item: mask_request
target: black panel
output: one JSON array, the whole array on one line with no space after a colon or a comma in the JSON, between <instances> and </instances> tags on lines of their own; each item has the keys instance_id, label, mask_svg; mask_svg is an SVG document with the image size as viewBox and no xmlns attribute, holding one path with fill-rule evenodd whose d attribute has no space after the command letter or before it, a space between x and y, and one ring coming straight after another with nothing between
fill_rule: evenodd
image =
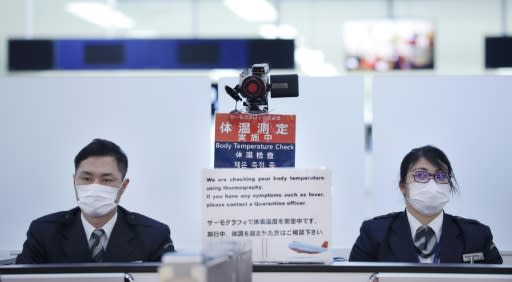
<instances>
[{"instance_id":1,"label":"black panel","mask_svg":"<svg viewBox=\"0 0 512 282\"><path fill-rule=\"evenodd\" d=\"M345 273L359 273L363 272L376 273L384 273L388 272L397 273L447 273L454 274L458 273L469 274L512 274L512 267L508 265L476 264L448 263L435 264L429 263L416 263L364 262L348 262L350 263L337 265L333 264L306 264L302 263L292 264L253 264L253 272L260 272L299 273L334 273L338 272ZM339 281L343 280L341 277Z\"/></svg>"},{"instance_id":2,"label":"black panel","mask_svg":"<svg viewBox=\"0 0 512 282\"><path fill-rule=\"evenodd\" d=\"M215 65L219 64L219 47L218 43L211 43L200 42L196 43L183 43L179 45L178 50L178 60L180 64L185 65L203 64L204 65Z\"/></svg>"},{"instance_id":3,"label":"black panel","mask_svg":"<svg viewBox=\"0 0 512 282\"><path fill-rule=\"evenodd\" d=\"M486 37L485 42L485 67L489 68L512 67L512 37Z\"/></svg>"},{"instance_id":4,"label":"black panel","mask_svg":"<svg viewBox=\"0 0 512 282\"><path fill-rule=\"evenodd\" d=\"M36 70L48 70L53 68L54 64L54 47L52 40L9 40L8 45L8 69L11 71Z\"/></svg>"},{"instance_id":5,"label":"black panel","mask_svg":"<svg viewBox=\"0 0 512 282\"><path fill-rule=\"evenodd\" d=\"M85 47L84 63L92 65L105 64L122 64L124 61L124 49L122 44L86 44Z\"/></svg>"},{"instance_id":6,"label":"black panel","mask_svg":"<svg viewBox=\"0 0 512 282\"><path fill-rule=\"evenodd\" d=\"M291 69L295 67L294 58L294 40L260 40L249 40L249 59L248 63L251 65L257 63L269 63L272 69Z\"/></svg>"},{"instance_id":7,"label":"black panel","mask_svg":"<svg viewBox=\"0 0 512 282\"><path fill-rule=\"evenodd\" d=\"M444 263L440 264L422 263L398 263L350 262L345 264L306 264L302 263L292 264L253 264L253 272L282 273L332 273L374 273L378 272L407 273L442 273L465 274L499 274L512 275L512 266L505 264L501 265L483 264L454 264ZM157 273L161 264L160 262L120 263L110 263L77 263L43 264L10 265L0 266L0 275L17 274L46 274L69 273L116 273L120 272L125 273Z\"/></svg>"}]
</instances>

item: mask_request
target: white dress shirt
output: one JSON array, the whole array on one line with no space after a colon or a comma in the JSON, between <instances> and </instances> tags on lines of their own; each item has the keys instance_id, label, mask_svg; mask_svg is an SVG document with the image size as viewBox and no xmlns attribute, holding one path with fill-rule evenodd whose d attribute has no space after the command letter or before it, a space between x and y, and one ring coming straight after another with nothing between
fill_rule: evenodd
<instances>
[{"instance_id":1,"label":"white dress shirt","mask_svg":"<svg viewBox=\"0 0 512 282\"><path fill-rule=\"evenodd\" d=\"M99 227L104 230L106 236L102 236L100 243L102 244L104 250L106 250L111 233L117 220L118 215L116 210L116 214L104 225L105 226ZM81 214L81 218L82 222L88 242L90 241L91 235L97 228L96 228L89 223L85 218L82 212Z\"/></svg>"},{"instance_id":2,"label":"white dress shirt","mask_svg":"<svg viewBox=\"0 0 512 282\"><path fill-rule=\"evenodd\" d=\"M441 237L443 219L444 215L444 211L431 221L428 225L435 233L438 244ZM415 238L416 230L422 225L406 208L409 225L410 223L411 235L414 243L414 236ZM425 258L418 256L419 260L419 262L424 263L432 263L434 260L435 252L434 254L430 256Z\"/></svg>"}]
</instances>

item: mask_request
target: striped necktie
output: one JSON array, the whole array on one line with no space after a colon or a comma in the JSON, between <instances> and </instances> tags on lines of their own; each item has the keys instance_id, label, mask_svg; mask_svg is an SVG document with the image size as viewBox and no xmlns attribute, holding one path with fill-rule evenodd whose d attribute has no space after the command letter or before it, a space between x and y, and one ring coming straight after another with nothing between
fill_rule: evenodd
<instances>
[{"instance_id":1,"label":"striped necktie","mask_svg":"<svg viewBox=\"0 0 512 282\"><path fill-rule=\"evenodd\" d=\"M91 254L93 261L97 262L101 262L103 261L104 249L102 244L101 243L102 237L106 235L104 230L102 229L98 229L94 230L89 241L89 243Z\"/></svg>"},{"instance_id":2,"label":"striped necktie","mask_svg":"<svg viewBox=\"0 0 512 282\"><path fill-rule=\"evenodd\" d=\"M414 238L414 242L418 255L424 258L430 257L434 252L437 241L435 233L428 225L426 226L420 226L417 230Z\"/></svg>"}]
</instances>

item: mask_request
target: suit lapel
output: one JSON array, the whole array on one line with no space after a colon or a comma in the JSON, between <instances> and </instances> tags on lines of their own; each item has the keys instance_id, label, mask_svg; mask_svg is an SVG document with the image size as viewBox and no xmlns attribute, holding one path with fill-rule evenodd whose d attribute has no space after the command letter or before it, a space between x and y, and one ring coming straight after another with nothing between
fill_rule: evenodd
<instances>
[{"instance_id":1,"label":"suit lapel","mask_svg":"<svg viewBox=\"0 0 512 282\"><path fill-rule=\"evenodd\" d=\"M134 243L136 237L132 227L130 225L132 224L127 217L131 216L126 214L121 210L119 208L118 213L118 217L113 229L110 237L108 243L104 257L104 261L126 261L135 260L136 258L132 255L135 250L136 252L136 247L138 244Z\"/></svg>"},{"instance_id":2,"label":"suit lapel","mask_svg":"<svg viewBox=\"0 0 512 282\"><path fill-rule=\"evenodd\" d=\"M393 222L390 228L391 228L389 238L390 249L393 254L396 261L405 262L418 262L418 257L416 253L413 241L411 235L410 226L405 212L401 212Z\"/></svg>"},{"instance_id":3,"label":"suit lapel","mask_svg":"<svg viewBox=\"0 0 512 282\"><path fill-rule=\"evenodd\" d=\"M440 240L440 262L445 263L462 263L462 255L464 247L464 243L460 229L455 222L453 216L445 213L444 216L442 230L442 234Z\"/></svg>"},{"instance_id":4,"label":"suit lapel","mask_svg":"<svg viewBox=\"0 0 512 282\"><path fill-rule=\"evenodd\" d=\"M83 226L80 216L80 212L76 210L72 210L72 211L65 215L65 219L64 224L61 235L63 248L66 258L63 258L62 261L71 262L87 262L92 261L89 251L87 240Z\"/></svg>"}]
</instances>

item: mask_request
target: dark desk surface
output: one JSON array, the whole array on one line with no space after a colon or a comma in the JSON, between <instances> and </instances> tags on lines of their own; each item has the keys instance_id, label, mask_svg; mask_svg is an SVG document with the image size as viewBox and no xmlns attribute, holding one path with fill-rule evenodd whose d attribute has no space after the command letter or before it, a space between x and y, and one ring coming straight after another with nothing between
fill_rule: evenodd
<instances>
[{"instance_id":1,"label":"dark desk surface","mask_svg":"<svg viewBox=\"0 0 512 282\"><path fill-rule=\"evenodd\" d=\"M460 273L483 274L512 274L512 265L456 264L423 264L401 263L359 263L345 262L332 265L326 265L316 264L312 265L306 264L257 264L253 265L253 272L278 272L282 273L291 272L315 272L319 273L326 272L374 272L430 273ZM78 263L74 264L44 264L22 265L8 265L0 266L0 274L35 274L58 273L91 273L89 272L104 273L129 272L134 273L153 273L158 271L159 263Z\"/></svg>"},{"instance_id":2,"label":"dark desk surface","mask_svg":"<svg viewBox=\"0 0 512 282\"><path fill-rule=\"evenodd\" d=\"M36 274L59 273L88 273L92 272L99 273L137 272L138 273L153 273L157 272L160 265L160 263L145 263L135 262L133 263L80 263L58 264L32 264L8 265L0 266L0 274Z\"/></svg>"},{"instance_id":3,"label":"dark desk surface","mask_svg":"<svg viewBox=\"0 0 512 282\"><path fill-rule=\"evenodd\" d=\"M261 264L253 265L253 272L390 272L413 273L460 273L483 274L512 274L512 265L466 264L431 264L409 263L368 263L346 262L327 265L325 264L304 265L306 264Z\"/></svg>"}]
</instances>

